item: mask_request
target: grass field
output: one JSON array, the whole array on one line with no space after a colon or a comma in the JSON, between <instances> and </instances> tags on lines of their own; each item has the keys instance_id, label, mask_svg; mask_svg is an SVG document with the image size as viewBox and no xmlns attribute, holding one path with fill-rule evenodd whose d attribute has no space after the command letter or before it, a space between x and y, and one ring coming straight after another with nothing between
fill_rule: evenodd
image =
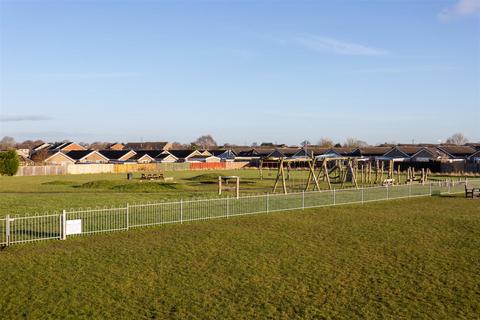
<instances>
[{"instance_id":1,"label":"grass field","mask_svg":"<svg viewBox=\"0 0 480 320\"><path fill-rule=\"evenodd\" d=\"M455 197L430 197L414 199L267 214L146 229L16 246L0 252L0 316L5 319L34 318L108 318L112 319L217 318L241 319L262 318L304 319L315 318L409 318L476 319L480 313L480 213L478 201Z\"/></svg>"},{"instance_id":2,"label":"grass field","mask_svg":"<svg viewBox=\"0 0 480 320\"><path fill-rule=\"evenodd\" d=\"M55 176L11 177L0 176L0 216L19 214L23 215L48 212L59 211L64 209L111 206L123 206L127 203L138 203L197 198L210 198L217 197L217 181L219 175L237 175L241 177L241 194L263 194L267 192L271 192L276 174L274 170L264 172L264 179L260 181L259 170L250 170L214 171L180 171L166 172L166 176L175 178L173 183L161 183L153 181L139 181L140 173L136 174L134 181L128 181L125 174L96 174ZM300 191L304 188L308 173L307 171L291 171L291 178L288 182L289 191ZM327 183L321 182L321 189L327 189ZM345 187L351 187L347 183ZM280 187L278 192L282 192Z\"/></svg>"}]
</instances>

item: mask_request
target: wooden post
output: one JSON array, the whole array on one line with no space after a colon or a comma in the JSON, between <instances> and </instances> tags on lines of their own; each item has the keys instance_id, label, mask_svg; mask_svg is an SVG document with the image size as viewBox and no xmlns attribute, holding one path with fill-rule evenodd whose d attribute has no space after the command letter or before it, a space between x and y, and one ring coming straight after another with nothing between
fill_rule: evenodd
<instances>
[{"instance_id":1,"label":"wooden post","mask_svg":"<svg viewBox=\"0 0 480 320\"><path fill-rule=\"evenodd\" d=\"M221 195L222 193L222 180L220 175L218 178L218 195Z\"/></svg>"},{"instance_id":2,"label":"wooden post","mask_svg":"<svg viewBox=\"0 0 480 320\"><path fill-rule=\"evenodd\" d=\"M236 182L236 198L239 199L240 193L239 195L240 185L240 179L237 175Z\"/></svg>"}]
</instances>

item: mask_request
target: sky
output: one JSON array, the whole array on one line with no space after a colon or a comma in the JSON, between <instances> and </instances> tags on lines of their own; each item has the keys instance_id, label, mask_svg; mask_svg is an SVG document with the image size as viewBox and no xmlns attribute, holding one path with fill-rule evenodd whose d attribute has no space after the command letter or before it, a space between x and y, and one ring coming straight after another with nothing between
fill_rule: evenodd
<instances>
[{"instance_id":1,"label":"sky","mask_svg":"<svg viewBox=\"0 0 480 320\"><path fill-rule=\"evenodd\" d=\"M443 141L455 132L462 132L471 142L480 140L480 0L408 1L381 0L371 1L74 1L20 1L0 0L0 136L13 136L18 142L27 139L94 141L179 141L187 144L203 134L210 134L220 143L246 144L266 142L297 144L306 139L313 143L325 136L339 143L351 136L374 144L388 142L402 143Z\"/></svg>"}]
</instances>

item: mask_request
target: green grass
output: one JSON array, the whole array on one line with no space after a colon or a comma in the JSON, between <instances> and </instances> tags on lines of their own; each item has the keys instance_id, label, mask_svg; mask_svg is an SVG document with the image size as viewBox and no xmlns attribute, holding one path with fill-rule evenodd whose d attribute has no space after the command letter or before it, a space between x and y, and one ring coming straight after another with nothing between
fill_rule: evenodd
<instances>
[{"instance_id":1,"label":"green grass","mask_svg":"<svg viewBox=\"0 0 480 320\"><path fill-rule=\"evenodd\" d=\"M241 177L241 194L262 194L271 192L276 174L275 170L265 171L263 180L261 180L258 170L248 169L246 170L214 171L203 172L197 171L180 171L166 172L165 177L173 177L173 182L163 183L156 181L140 181L140 173L135 173L133 181L128 181L125 174L96 174L53 176L13 177L0 176L0 216L19 214L23 215L38 212L47 212L60 211L64 209L77 208L113 206L123 206L127 203L141 203L194 198L212 198L217 197L217 183L219 175L237 175ZM299 192L304 188L308 173L307 171L291 171L291 179L287 182L289 192ZM321 188L326 189L327 185L321 181ZM234 191L229 191L224 195L233 195ZM276 192L281 192L281 185ZM345 187L351 187L348 183Z\"/></svg>"},{"instance_id":2,"label":"green grass","mask_svg":"<svg viewBox=\"0 0 480 320\"><path fill-rule=\"evenodd\" d=\"M478 201L455 197L430 197L376 203L247 216L99 235L71 238L66 241L53 241L13 246L0 253L0 313L4 319L32 318L121 319L143 318L147 319L215 319L262 319L375 318L476 319L480 313L480 273L480 213Z\"/></svg>"}]
</instances>

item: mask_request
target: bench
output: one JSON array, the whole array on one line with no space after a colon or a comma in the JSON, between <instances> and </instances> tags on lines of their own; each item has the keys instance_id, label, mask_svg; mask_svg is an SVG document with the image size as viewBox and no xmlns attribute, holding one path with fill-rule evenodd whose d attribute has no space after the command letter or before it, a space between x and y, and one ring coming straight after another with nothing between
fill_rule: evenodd
<instances>
[{"instance_id":1,"label":"bench","mask_svg":"<svg viewBox=\"0 0 480 320\"><path fill-rule=\"evenodd\" d=\"M466 186L465 184L465 197L468 198L472 198L472 199L476 197L480 197L480 188L474 188L476 187L468 188L467 184Z\"/></svg>"}]
</instances>

